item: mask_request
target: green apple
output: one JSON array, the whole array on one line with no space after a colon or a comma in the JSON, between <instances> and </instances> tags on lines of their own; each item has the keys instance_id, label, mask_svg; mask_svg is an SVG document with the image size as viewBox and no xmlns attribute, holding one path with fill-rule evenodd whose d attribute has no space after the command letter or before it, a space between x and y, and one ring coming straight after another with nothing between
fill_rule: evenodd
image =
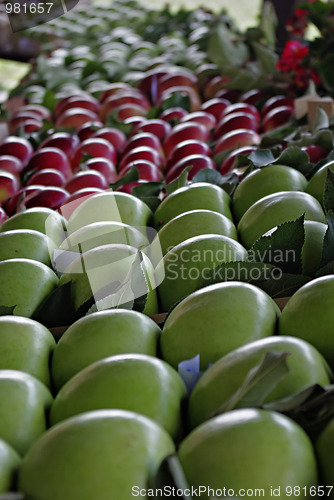
<instances>
[{"instance_id":1,"label":"green apple","mask_svg":"<svg viewBox=\"0 0 334 500\"><path fill-rule=\"evenodd\" d=\"M226 354L243 345L256 340L273 335L276 331L276 325L280 312L275 302L265 292L253 285L241 282L225 282L208 286L193 293L179 303L168 316L163 328L161 338L161 347L163 359L176 368L180 362L194 357L199 354L201 370L205 370L209 364L214 362Z\"/></svg>"},{"instance_id":2,"label":"green apple","mask_svg":"<svg viewBox=\"0 0 334 500\"><path fill-rule=\"evenodd\" d=\"M333 335L334 325L334 309L332 305L334 290L334 276L330 275L319 278L313 280L302 287L290 298L283 310L279 325L279 333L283 335L291 335L303 339L307 341L320 351L333 369L334 367L334 339Z\"/></svg>"},{"instance_id":3,"label":"green apple","mask_svg":"<svg viewBox=\"0 0 334 500\"><path fill-rule=\"evenodd\" d=\"M322 257L324 238L326 232L328 227L327 224L315 221L304 220L305 240L302 249L302 258L303 274L310 276L314 276L318 269L319 269Z\"/></svg>"},{"instance_id":4,"label":"green apple","mask_svg":"<svg viewBox=\"0 0 334 500\"><path fill-rule=\"evenodd\" d=\"M330 161L321 167L310 179L306 188L306 192L310 194L316 198L323 205L323 200L325 184L326 182L328 168L334 173L334 161Z\"/></svg>"},{"instance_id":5,"label":"green apple","mask_svg":"<svg viewBox=\"0 0 334 500\"><path fill-rule=\"evenodd\" d=\"M19 456L15 450L6 442L0 438L0 495L9 491L14 487L14 482L21 460Z\"/></svg>"},{"instance_id":6,"label":"green apple","mask_svg":"<svg viewBox=\"0 0 334 500\"><path fill-rule=\"evenodd\" d=\"M17 230L12 230L0 233L0 261L16 258L26 258L38 261L48 266L51 266L51 262L50 257L53 253L55 246L51 239L47 236L38 231L26 229L19 229Z\"/></svg>"},{"instance_id":7,"label":"green apple","mask_svg":"<svg viewBox=\"0 0 334 500\"><path fill-rule=\"evenodd\" d=\"M56 343L53 336L48 329L36 321L28 318L13 316L2 316L0 319L0 370L7 369L19 370L30 374L38 379L48 387L50 387L50 378L49 365L52 353L55 347Z\"/></svg>"},{"instance_id":8,"label":"green apple","mask_svg":"<svg viewBox=\"0 0 334 500\"><path fill-rule=\"evenodd\" d=\"M302 428L289 418L276 412L254 409L239 409L211 419L198 427L187 436L180 446L178 454L189 484L194 487L206 486L214 490L230 491L226 496L245 496L248 489L252 494L266 499L273 498L273 490L280 499L287 499L294 495L294 487L299 487L305 499L310 498L309 487L318 485L317 466L311 441ZM201 496L211 499L215 494L206 490Z\"/></svg>"},{"instance_id":9,"label":"green apple","mask_svg":"<svg viewBox=\"0 0 334 500\"><path fill-rule=\"evenodd\" d=\"M326 222L323 210L319 202L312 196L307 193L296 191L282 191L263 197L252 205L243 215L238 225L238 234L241 242L246 248L250 248L255 242L258 239L270 229L283 223L294 220L305 214L305 220L313 220L324 223Z\"/></svg>"},{"instance_id":10,"label":"green apple","mask_svg":"<svg viewBox=\"0 0 334 500\"><path fill-rule=\"evenodd\" d=\"M78 206L73 212L69 218L67 226L69 234L71 234L78 229L89 224L97 222L106 221L120 222L134 226L146 226L149 222L152 216L152 212L146 204L138 198L128 193L108 191L90 197ZM66 217L66 204L63 208L63 212Z\"/></svg>"},{"instance_id":11,"label":"green apple","mask_svg":"<svg viewBox=\"0 0 334 500\"><path fill-rule=\"evenodd\" d=\"M332 457L333 450L334 444L334 420L333 418L320 434L315 443L315 448L318 461L319 469L319 473L322 480L320 484L332 487L333 489L334 479L334 463ZM334 496L332 491L330 497Z\"/></svg>"},{"instance_id":12,"label":"green apple","mask_svg":"<svg viewBox=\"0 0 334 500\"><path fill-rule=\"evenodd\" d=\"M235 240L237 240L237 234L236 229L232 221L222 214L209 210L199 209L183 213L170 220L166 225L162 227L157 236L159 239L163 255L180 243L195 236L200 236L206 234L216 234L226 236Z\"/></svg>"},{"instance_id":13,"label":"green apple","mask_svg":"<svg viewBox=\"0 0 334 500\"><path fill-rule=\"evenodd\" d=\"M52 397L50 392L44 384L31 375L17 370L0 370L0 438L8 442L19 454L24 455L32 444L39 436L45 432L47 426L46 419L46 412L52 404Z\"/></svg>"},{"instance_id":14,"label":"green apple","mask_svg":"<svg viewBox=\"0 0 334 500\"><path fill-rule=\"evenodd\" d=\"M189 419L191 427L197 426L218 411L219 407L228 401L237 390L241 387L249 372L260 363L264 355L269 352L278 353L289 353L287 360L289 372L267 396L265 402L278 400L291 395L313 384L328 385L330 381L331 372L324 358L313 346L303 340L286 336L273 336L251 342L231 352L217 361L205 372L192 391L189 402ZM245 399L240 402L239 407L253 407L252 400Z\"/></svg>"},{"instance_id":15,"label":"green apple","mask_svg":"<svg viewBox=\"0 0 334 500\"><path fill-rule=\"evenodd\" d=\"M181 418L181 404L187 393L185 385L178 373L167 363L155 357L142 354L123 354L102 359L85 368L69 380L59 391L51 408L50 417L51 426L76 414L92 410L109 408L129 410L145 415L158 423L174 438L180 437L182 431Z\"/></svg>"},{"instance_id":16,"label":"green apple","mask_svg":"<svg viewBox=\"0 0 334 500\"><path fill-rule=\"evenodd\" d=\"M97 410L76 416L58 424L49 430L31 449L24 458L19 474L18 488L27 498L43 500L78 500L107 499L132 500L132 487L146 488L153 480L162 461L176 449L171 438L158 424L144 416L126 410Z\"/></svg>"},{"instance_id":17,"label":"green apple","mask_svg":"<svg viewBox=\"0 0 334 500\"><path fill-rule=\"evenodd\" d=\"M30 259L18 258L0 262L0 305L10 307L15 307L13 314L19 316L32 317L40 305L49 294L57 287L58 279L55 273L46 265Z\"/></svg>"},{"instance_id":18,"label":"green apple","mask_svg":"<svg viewBox=\"0 0 334 500\"><path fill-rule=\"evenodd\" d=\"M244 178L237 187L233 195L232 205L234 218L239 221L248 208L261 198L270 194L282 191L305 191L307 184L307 180L303 174L291 167L277 164L273 164L262 168L256 169Z\"/></svg>"},{"instance_id":19,"label":"green apple","mask_svg":"<svg viewBox=\"0 0 334 500\"><path fill-rule=\"evenodd\" d=\"M141 254L142 260L138 261L139 255L137 249L131 246L120 244L112 244L100 246L88 251L73 261L62 275L59 281L59 286L72 281L72 294L74 305L77 311L85 303L94 297L96 303L100 310L122 305L142 296L147 293L147 300L143 312L150 315L158 313L155 273L152 265L149 259L145 254ZM125 288L115 294L115 287L125 282ZM135 275L136 279L132 279Z\"/></svg>"},{"instance_id":20,"label":"green apple","mask_svg":"<svg viewBox=\"0 0 334 500\"><path fill-rule=\"evenodd\" d=\"M123 244L130 245L137 248L145 247L149 244L147 236L142 230L120 222L104 221L89 224L80 228L66 238L60 246L60 250L67 250L81 252L81 253L96 247L108 244Z\"/></svg>"},{"instance_id":21,"label":"green apple","mask_svg":"<svg viewBox=\"0 0 334 500\"><path fill-rule=\"evenodd\" d=\"M99 360L113 355L131 353L139 353L156 356L159 339L161 331L158 325L149 317L141 313L132 310L118 309L114 309L97 312L84 317L75 322L67 329L58 342L52 356L51 372L54 385L58 389L82 369Z\"/></svg>"},{"instance_id":22,"label":"green apple","mask_svg":"<svg viewBox=\"0 0 334 500\"><path fill-rule=\"evenodd\" d=\"M166 197L158 207L154 215L154 223L156 228L160 228L169 221L182 213L198 209L204 209L214 211L223 214L232 220L230 208L230 197L224 190L216 185L205 183L194 183L176 190Z\"/></svg>"},{"instance_id":23,"label":"green apple","mask_svg":"<svg viewBox=\"0 0 334 500\"><path fill-rule=\"evenodd\" d=\"M212 234L208 234L187 239L176 246L166 254L157 267L158 276L164 270L165 277L158 287L158 293L162 310L166 312L176 303L196 290L202 287L205 273L222 263L228 262L245 261L247 258L247 251L236 241L226 236Z\"/></svg>"},{"instance_id":24,"label":"green apple","mask_svg":"<svg viewBox=\"0 0 334 500\"><path fill-rule=\"evenodd\" d=\"M48 235L55 245L59 245L63 240L65 236L64 230L66 226L65 219L57 212L51 209L42 207L38 207L34 208L31 208L14 215L6 220L0 227L0 233L18 229L24 229L35 230Z\"/></svg>"}]
</instances>

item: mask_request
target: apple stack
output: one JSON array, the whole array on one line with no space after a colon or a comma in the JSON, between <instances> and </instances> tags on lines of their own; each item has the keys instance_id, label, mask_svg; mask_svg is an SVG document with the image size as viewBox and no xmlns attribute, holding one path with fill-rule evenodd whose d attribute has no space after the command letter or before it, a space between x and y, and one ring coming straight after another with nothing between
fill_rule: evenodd
<instances>
[{"instance_id":1,"label":"apple stack","mask_svg":"<svg viewBox=\"0 0 334 500\"><path fill-rule=\"evenodd\" d=\"M334 480L332 386L334 364L333 261L333 138L329 122L321 113L312 128L296 120L293 97L273 88L236 88L214 60L210 33L218 18L203 10L175 15L145 10L133 1L116 3L109 9L98 7L93 17L81 11L38 29L50 39L57 33L56 49L37 60L35 69L20 89L24 103L8 118L9 135L0 145L0 493L16 492L24 500L82 500L145 497L175 496L208 498L252 496L261 488L261 497L330 496ZM78 19L87 30L83 39Z\"/></svg>"}]
</instances>

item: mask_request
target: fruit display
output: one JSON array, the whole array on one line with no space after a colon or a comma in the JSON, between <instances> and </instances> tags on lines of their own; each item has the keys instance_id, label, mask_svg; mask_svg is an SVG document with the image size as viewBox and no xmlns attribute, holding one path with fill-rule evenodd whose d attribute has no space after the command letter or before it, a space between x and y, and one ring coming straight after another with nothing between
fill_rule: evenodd
<instances>
[{"instance_id":1,"label":"fruit display","mask_svg":"<svg viewBox=\"0 0 334 500\"><path fill-rule=\"evenodd\" d=\"M333 2L304 2L287 24L294 36L281 51L275 49L274 16L265 3L259 27L240 32L226 11L151 9L133 0L116 0L110 6L95 4L94 11L81 7L28 31L41 50L29 73L12 92L1 111L9 133L0 143L0 500L103 500L177 496L182 498L303 497L334 497L333 440L334 298L334 84L328 43L334 43ZM318 26L320 37L306 43L302 34L310 21Z\"/></svg>"}]
</instances>

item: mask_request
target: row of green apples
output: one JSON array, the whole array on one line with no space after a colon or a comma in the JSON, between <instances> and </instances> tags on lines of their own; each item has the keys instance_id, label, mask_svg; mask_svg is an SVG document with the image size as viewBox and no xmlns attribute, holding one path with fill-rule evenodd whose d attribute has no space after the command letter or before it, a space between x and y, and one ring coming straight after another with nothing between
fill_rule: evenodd
<instances>
[{"instance_id":1,"label":"row of green apples","mask_svg":"<svg viewBox=\"0 0 334 500\"><path fill-rule=\"evenodd\" d=\"M251 349L251 342L276 333L276 323L279 312L273 301L262 291L250 285L239 283L226 284L205 288L191 295L193 290L199 287L190 276L186 278L189 287L186 292L187 298L174 308L166 321L161 338L161 349L164 360L175 368L180 367L180 363L199 354L200 358L200 368L205 369L211 363L239 347L247 344L246 351L250 348L248 360L244 365L244 374L252 367L266 349L271 351L275 349L270 342L267 346L259 346ZM127 243L134 241L143 243L142 234L151 214L144 204L130 195L125 195L117 193L104 193L106 194L91 197L72 212L66 225L70 235L62 244L60 250L60 256L69 250L74 253L74 261L68 265L76 267L78 260L77 250L80 250L79 244L91 246L91 251L84 248L88 253L94 251L94 244L105 244L96 248L98 258L92 266L94 271L102 265L101 257L109 250L108 263L110 262L111 251L117 248L118 252L112 257L118 261L130 255L131 269L134 274L133 256L138 254L128 250L127 254L119 250L124 244L115 243L120 234L124 236L124 220L132 225L132 232L127 232ZM332 350L329 333L332 321L326 300L330 301L332 282L332 278L322 278L301 289L292 299L284 311L280 322L280 333L286 335L303 336L319 349L333 367ZM30 260L25 257L17 259L7 259L1 263L3 281L6 285L7 296L4 290L2 304L8 308L15 306L14 313L26 316L33 316L39 303L48 293L50 289L46 292L42 285L49 280L41 277L52 276L53 281L50 288L54 287L57 280L55 273L42 264L33 261L30 254ZM228 198L222 189L215 186L204 184L195 184L179 189L167 197L161 205L161 213L157 211L155 215L158 226L164 224L164 228L182 215L182 210L186 211L185 216L189 216L190 209L196 210L196 206L189 206L188 203L212 203L216 204L197 209L206 216L212 213L219 220L224 223L230 232L232 225L227 222L230 216ZM97 408L106 407L103 394L107 390L101 385L101 394L97 389L99 379L103 380L106 376L105 370L109 371L109 362L102 363L102 367L95 369L89 368L88 373L93 369L93 375L88 375L88 380L72 377L76 373L66 374L64 380L56 383L59 389L68 379L68 384L61 389L55 399L56 403L52 403L54 419L52 424L73 414L92 409L91 405L92 396L90 386L96 394ZM36 209L26 211L11 218L3 225L4 233L10 233L14 235L18 228L26 228L40 229L55 241L60 242L63 236L63 226L64 220L58 213L47 210ZM216 393L216 382L212 383L212 393L208 392L208 409L201 415L202 404L201 385L200 381L191 398L194 410L190 412L190 426L197 425L210 416L225 401L220 398L217 406ZM312 378L304 379L298 386L299 376L293 376L292 380L297 381L297 386L288 389L287 393L277 393L281 397L313 383L324 385L329 384L329 372L323 359L320 364L315 362L314 378L310 362L299 362L295 365L308 374L312 374ZM175 438L179 438L180 426L180 409L181 401L185 395L185 388L181 389L182 382L176 375L174 371L164 365L166 370L173 374L174 380L174 402L170 404L176 409L170 421L165 421L163 416L155 417ZM223 235L217 235L224 240L220 240L220 246L216 244L211 250L213 255L225 245L227 250L223 252L228 258L224 260L235 260L231 255L237 248L237 252L246 252L244 248L238 245L233 239ZM181 253L181 263L190 261L192 266L201 265L203 249L211 248L203 245ZM76 306L81 306L87 298L87 287L82 279L84 272L70 272L65 267L65 278L61 278L64 285L69 278L79 278L78 285L76 289L79 296L84 288L84 300L79 299ZM95 343L95 335L102 331L100 327L95 329L86 337ZM149 277L149 259L142 256L144 271ZM172 201L181 194L187 192L183 208L181 203ZM293 342L289 344L289 340L285 338L289 345L282 345L280 350L293 352ZM320 355L316 350L312 356L303 345L307 353L306 358L322 359ZM241 371L240 366L234 366L239 357L237 350L236 359L231 363L237 374ZM96 283L101 288L101 276L107 272L109 267L103 266L103 271ZM112 235L110 241L96 241L100 237L105 238L107 233ZM202 240L203 236L195 237L184 240L197 242ZM44 397L44 407L51 405L52 399ZM201 187L205 189L206 196L202 199L199 195ZM106 297L102 296L100 305L105 306L103 300L111 295L109 288ZM311 483L307 483L310 487L315 481L314 473L310 472ZM153 375L151 370L148 383L151 391ZM124 302L124 289L121 297L115 293L119 304L122 297ZM111 198L117 201L117 214L115 205L109 202ZM96 338L96 346L104 346L105 342L100 342ZM165 408L159 399L158 409L162 410ZM268 473L267 484L273 481L272 476ZM19 301L20 296L25 301L23 309ZM56 349L64 343L66 338L66 333ZM123 281L125 274L123 269L123 275L118 277L118 281ZM178 281L183 282L182 274L178 273ZM84 342L81 333L78 337L79 343ZM12 422L12 411L6 415ZM133 366L140 364L140 360L133 361ZM113 220L106 221L104 229L103 224L105 217ZM139 233L135 234L133 226L137 226ZM121 393L126 396L128 392L120 388ZM148 294L152 296L154 291L152 286ZM324 321L319 326L319 314ZM188 477L191 483L196 484L195 479ZM98 354L97 358L89 360L88 363L102 357ZM206 374L215 373L212 367ZM142 407L149 409L146 400ZM131 293L136 292L135 288L130 287ZM91 346L86 348L87 352L93 350ZM231 395L227 389L226 400ZM150 305L155 305L156 301L152 299ZM113 232L110 226L110 221L114 225ZM156 256L153 244L152 255ZM137 398L130 397L134 404ZM116 354L109 352L101 356ZM139 395L141 391L137 388L135 392ZM86 231L86 236L81 233L77 231ZM235 382L240 385L241 377ZM79 346L73 350L79 353ZM196 402L196 393L199 399L200 403ZM133 370L138 374L138 366ZM131 382L127 387L131 387L135 382ZM131 409L139 410L139 408L131 406ZM94 224L103 228L98 230ZM45 420L43 420L43 431L45 428ZM27 301L33 301L27 307ZM7 377L11 378L11 374L7 372ZM167 374L163 378L166 384ZM157 395L161 392L157 386ZM149 416L153 416L156 407ZM70 241L73 234L75 241ZM120 405L119 401L111 404ZM41 468L39 463L35 470ZM117 365L115 371L119 375ZM236 484L242 485L238 479ZM87 317L92 320L94 315ZM128 265L125 270L131 270ZM94 280L94 275L88 278ZM317 315L314 310L320 310ZM67 336L72 331L70 327ZM72 406L72 400L77 402ZM19 434L14 429L14 435ZM331 479L326 479L329 485ZM37 268L40 275L36 275ZM148 301L144 306L148 308ZM69 364L73 366L73 359ZM193 255L196 259L189 258ZM113 361L110 366L115 366ZM53 484L47 479L48 484ZM164 229L160 229L160 235ZM226 378L230 381L230 375ZM164 400L168 399L165 394ZM221 376L225 378L224 372ZM189 192L194 194L189 196ZM57 359L55 354L53 359ZM54 242L51 247L55 246Z\"/></svg>"}]
</instances>

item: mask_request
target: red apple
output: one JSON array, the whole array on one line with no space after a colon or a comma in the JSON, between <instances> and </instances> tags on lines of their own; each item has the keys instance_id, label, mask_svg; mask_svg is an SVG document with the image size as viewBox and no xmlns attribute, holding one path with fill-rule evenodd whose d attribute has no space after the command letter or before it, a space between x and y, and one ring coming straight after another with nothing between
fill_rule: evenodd
<instances>
[{"instance_id":1,"label":"red apple","mask_svg":"<svg viewBox=\"0 0 334 500\"><path fill-rule=\"evenodd\" d=\"M104 176L99 172L95 170L83 170L85 171L80 171L74 174L72 178L68 180L63 188L71 194L85 188L89 188L93 187L103 189L103 190L108 189L109 185L106 180Z\"/></svg>"},{"instance_id":2,"label":"red apple","mask_svg":"<svg viewBox=\"0 0 334 500\"><path fill-rule=\"evenodd\" d=\"M216 119L218 121L220 120L221 116L224 111L231 103L229 100L222 98L213 98L206 101L201 105L201 109L206 112L212 114Z\"/></svg>"},{"instance_id":3,"label":"red apple","mask_svg":"<svg viewBox=\"0 0 334 500\"><path fill-rule=\"evenodd\" d=\"M25 207L25 201L31 197L35 196L35 194L43 190L45 187L41 185L32 185L30 186L26 186L20 189L16 192L17 193L8 200L5 205L5 209L8 215L10 216L20 211Z\"/></svg>"},{"instance_id":4,"label":"red apple","mask_svg":"<svg viewBox=\"0 0 334 500\"><path fill-rule=\"evenodd\" d=\"M0 170L9 172L19 178L21 173L23 169L23 165L20 159L14 156L7 155L3 155L1 156L0 157Z\"/></svg>"},{"instance_id":5,"label":"red apple","mask_svg":"<svg viewBox=\"0 0 334 500\"><path fill-rule=\"evenodd\" d=\"M72 170L68 159L65 153L61 149L53 147L44 147L35 152L35 153L30 160L27 166L27 171L41 170L47 168L55 169L61 171L67 180L72 174Z\"/></svg>"},{"instance_id":6,"label":"red apple","mask_svg":"<svg viewBox=\"0 0 334 500\"><path fill-rule=\"evenodd\" d=\"M78 129L77 134L78 137L81 142L89 138L94 137L96 132L101 128L101 122L99 121L95 121L93 122L88 122L84 124Z\"/></svg>"},{"instance_id":7,"label":"red apple","mask_svg":"<svg viewBox=\"0 0 334 500\"><path fill-rule=\"evenodd\" d=\"M117 188L116 191L119 191L124 192L130 194L132 194L132 189L137 186L149 182L149 181L142 179L129 183L126 184Z\"/></svg>"},{"instance_id":8,"label":"red apple","mask_svg":"<svg viewBox=\"0 0 334 500\"><path fill-rule=\"evenodd\" d=\"M130 91L120 91L110 96L103 102L99 115L102 120L105 121L108 115L112 113L114 110L125 109L142 109L145 110L145 115L150 108L150 104L146 97L138 91L132 90ZM124 105L128 107L124 108ZM128 116L133 116L133 114Z\"/></svg>"},{"instance_id":9,"label":"red apple","mask_svg":"<svg viewBox=\"0 0 334 500\"><path fill-rule=\"evenodd\" d=\"M69 193L64 189L60 187L49 186L39 191L32 196L24 199L23 202L26 208L39 207L45 207L56 210L68 201Z\"/></svg>"},{"instance_id":10,"label":"red apple","mask_svg":"<svg viewBox=\"0 0 334 500\"><path fill-rule=\"evenodd\" d=\"M92 196L96 195L96 194L104 192L104 190L97 188L92 187L90 188L84 188L75 192L75 193L69 195L67 199L65 204L58 209L66 219L70 219L69 218L73 212L79 205Z\"/></svg>"},{"instance_id":11,"label":"red apple","mask_svg":"<svg viewBox=\"0 0 334 500\"><path fill-rule=\"evenodd\" d=\"M157 150L157 151L161 152L162 148L161 143L157 136L151 133L147 132L138 132L130 138L127 142L125 147L123 151L123 155L127 153L131 150L137 147L143 146L147 146Z\"/></svg>"},{"instance_id":12,"label":"red apple","mask_svg":"<svg viewBox=\"0 0 334 500\"><path fill-rule=\"evenodd\" d=\"M37 114L44 119L48 121L52 121L52 116L50 111L44 106L39 104L28 104L23 106L19 109L22 111L31 111Z\"/></svg>"},{"instance_id":13,"label":"red apple","mask_svg":"<svg viewBox=\"0 0 334 500\"><path fill-rule=\"evenodd\" d=\"M42 121L37 120L33 119L29 119L27 120L23 120L21 124L18 125L18 128L22 130L25 134L32 134L32 133L41 129L43 125Z\"/></svg>"},{"instance_id":14,"label":"red apple","mask_svg":"<svg viewBox=\"0 0 334 500\"><path fill-rule=\"evenodd\" d=\"M54 147L60 149L69 157L70 157L74 150L78 145L80 141L77 135L71 134L67 132L55 132L42 142L39 148L40 149L47 147Z\"/></svg>"},{"instance_id":15,"label":"red apple","mask_svg":"<svg viewBox=\"0 0 334 500\"><path fill-rule=\"evenodd\" d=\"M123 176L133 167L137 168L140 181L141 180L146 180L152 182L160 182L162 179L162 175L161 171L158 166L150 161L146 160L137 160L128 164L120 171L120 175Z\"/></svg>"},{"instance_id":16,"label":"red apple","mask_svg":"<svg viewBox=\"0 0 334 500\"><path fill-rule=\"evenodd\" d=\"M229 172L235 167L236 163L238 157L242 155L246 155L257 149L255 146L245 146L233 150L224 160L221 165L219 169L219 172L223 175Z\"/></svg>"},{"instance_id":17,"label":"red apple","mask_svg":"<svg viewBox=\"0 0 334 500\"><path fill-rule=\"evenodd\" d=\"M252 89L242 94L239 99L241 103L242 102L254 105L255 106L268 97L268 95L265 91L258 89Z\"/></svg>"},{"instance_id":18,"label":"red apple","mask_svg":"<svg viewBox=\"0 0 334 500\"><path fill-rule=\"evenodd\" d=\"M65 184L66 180L65 176L61 171L54 169L50 168L46 168L38 171L31 176L26 183L26 186L33 185L54 186L61 187Z\"/></svg>"},{"instance_id":19,"label":"red apple","mask_svg":"<svg viewBox=\"0 0 334 500\"><path fill-rule=\"evenodd\" d=\"M33 147L27 139L14 136L9 136L0 144L0 156L5 155L15 156L20 159L23 165L25 167L32 156L34 152Z\"/></svg>"},{"instance_id":20,"label":"red apple","mask_svg":"<svg viewBox=\"0 0 334 500\"><path fill-rule=\"evenodd\" d=\"M191 87L183 86L175 86L169 88L162 92L159 98L158 97L157 105L160 106L171 97L176 93L180 94L184 96L188 96L190 100L190 111L192 112L200 110L202 101L199 95L198 91Z\"/></svg>"},{"instance_id":21,"label":"red apple","mask_svg":"<svg viewBox=\"0 0 334 500\"><path fill-rule=\"evenodd\" d=\"M217 125L213 132L213 139L217 140L223 135L229 132L240 128L253 130L258 131L259 127L259 123L255 117L251 114L244 112L235 112L223 116Z\"/></svg>"},{"instance_id":22,"label":"red apple","mask_svg":"<svg viewBox=\"0 0 334 500\"><path fill-rule=\"evenodd\" d=\"M13 174L4 170L0 170L0 204L4 203L10 198L17 193L20 187L19 181L17 177Z\"/></svg>"},{"instance_id":23,"label":"red apple","mask_svg":"<svg viewBox=\"0 0 334 500\"><path fill-rule=\"evenodd\" d=\"M262 107L261 112L262 117L264 117L268 112L277 107L283 106L287 106L293 109L294 109L294 103L293 99L284 95L278 95L270 98L266 100Z\"/></svg>"},{"instance_id":24,"label":"red apple","mask_svg":"<svg viewBox=\"0 0 334 500\"><path fill-rule=\"evenodd\" d=\"M204 98L207 100L214 98L219 90L221 89L225 89L226 84L230 82L230 78L225 76L219 75L214 75L210 77L209 77L204 89Z\"/></svg>"},{"instance_id":25,"label":"red apple","mask_svg":"<svg viewBox=\"0 0 334 500\"><path fill-rule=\"evenodd\" d=\"M97 114L87 109L81 108L71 108L65 111L58 117L55 124L56 128L73 128L77 130L83 125L88 122L96 121L100 120ZM100 122L100 123L102 127L102 122Z\"/></svg>"},{"instance_id":26,"label":"red apple","mask_svg":"<svg viewBox=\"0 0 334 500\"><path fill-rule=\"evenodd\" d=\"M256 145L260 144L261 140L261 136L255 131L247 129L237 129L223 135L218 141L214 149L214 155L226 150L239 148L245 146Z\"/></svg>"},{"instance_id":27,"label":"red apple","mask_svg":"<svg viewBox=\"0 0 334 500\"><path fill-rule=\"evenodd\" d=\"M112 144L116 150L117 153L119 154L123 152L127 139L125 133L120 130L116 128L108 127L104 127L99 129L99 130L95 132L94 137L102 138L106 140Z\"/></svg>"},{"instance_id":28,"label":"red apple","mask_svg":"<svg viewBox=\"0 0 334 500\"><path fill-rule=\"evenodd\" d=\"M73 153L71 157L71 162L73 170L75 171L78 169L81 162L84 158L84 155L89 155L93 157L102 157L108 159L116 165L117 159L117 154L115 149L110 142L104 139L100 138L92 137L93 138L87 139L77 146Z\"/></svg>"},{"instance_id":29,"label":"red apple","mask_svg":"<svg viewBox=\"0 0 334 500\"><path fill-rule=\"evenodd\" d=\"M305 151L308 155L310 160L310 162L315 163L327 157L329 153L330 152L326 149L320 146L313 144L307 146L301 147L301 150Z\"/></svg>"},{"instance_id":30,"label":"red apple","mask_svg":"<svg viewBox=\"0 0 334 500\"><path fill-rule=\"evenodd\" d=\"M235 89L219 89L213 97L222 98L224 98L230 101L232 102L230 103L236 103L239 101L240 95L240 91Z\"/></svg>"},{"instance_id":31,"label":"red apple","mask_svg":"<svg viewBox=\"0 0 334 500\"><path fill-rule=\"evenodd\" d=\"M24 126L27 122L31 122L32 121L37 124L38 124L40 128L42 125L42 119L40 115L31 111L19 111L13 115L9 120L8 122L8 126L10 133L12 133L16 130Z\"/></svg>"},{"instance_id":32,"label":"red apple","mask_svg":"<svg viewBox=\"0 0 334 500\"><path fill-rule=\"evenodd\" d=\"M209 140L210 134L208 130L204 125L194 122L189 122L176 125L166 137L163 143L163 146L166 156L169 156L175 147L181 142L185 140L194 139L205 142Z\"/></svg>"},{"instance_id":33,"label":"red apple","mask_svg":"<svg viewBox=\"0 0 334 500\"><path fill-rule=\"evenodd\" d=\"M211 158L207 156L198 154L194 154L185 157L180 160L170 169L166 175L166 182L168 183L172 181L178 177L186 168L190 166L192 167L189 171L188 175L188 179L191 180L197 172L203 169L216 169L215 164Z\"/></svg>"},{"instance_id":34,"label":"red apple","mask_svg":"<svg viewBox=\"0 0 334 500\"><path fill-rule=\"evenodd\" d=\"M90 111L96 114L99 114L100 105L98 101L92 96L88 97L89 96L72 96L59 101L57 108L55 111L55 117L57 118L61 115L66 111L70 109L77 108L82 108Z\"/></svg>"},{"instance_id":35,"label":"red apple","mask_svg":"<svg viewBox=\"0 0 334 500\"><path fill-rule=\"evenodd\" d=\"M290 121L294 113L294 109L290 106L283 105L281 106L275 107L266 113L262 121L262 131L265 132L269 131L284 125Z\"/></svg>"},{"instance_id":36,"label":"red apple","mask_svg":"<svg viewBox=\"0 0 334 500\"><path fill-rule=\"evenodd\" d=\"M183 86L192 87L195 89L197 89L198 80L195 74L189 71L181 71L174 74L167 74L161 77L158 81L158 94L160 94L166 90L172 87L179 86Z\"/></svg>"},{"instance_id":37,"label":"red apple","mask_svg":"<svg viewBox=\"0 0 334 500\"><path fill-rule=\"evenodd\" d=\"M123 122L124 123L127 125L131 125L132 129L130 134L134 134L140 126L146 123L147 119L143 116L136 115L134 116L129 116L129 117L124 119Z\"/></svg>"},{"instance_id":38,"label":"red apple","mask_svg":"<svg viewBox=\"0 0 334 500\"><path fill-rule=\"evenodd\" d=\"M160 168L162 168L164 164L164 159L161 154L157 150L147 146L142 146L131 150L123 156L120 162L119 167L119 172L122 172L125 166L134 161L139 160L148 160L156 165Z\"/></svg>"},{"instance_id":39,"label":"red apple","mask_svg":"<svg viewBox=\"0 0 334 500\"><path fill-rule=\"evenodd\" d=\"M157 88L159 79L165 75L169 74L169 68L167 66L163 67L159 66L161 67L156 67L149 70L145 72L144 76L138 81L137 88L141 91L150 99L152 103L156 103L158 93Z\"/></svg>"},{"instance_id":40,"label":"red apple","mask_svg":"<svg viewBox=\"0 0 334 500\"><path fill-rule=\"evenodd\" d=\"M190 122L195 122L203 124L206 128L210 131L216 127L217 121L215 117L211 114L207 112L203 111L199 111L191 113L190 113L183 117L180 121L181 123Z\"/></svg>"},{"instance_id":41,"label":"red apple","mask_svg":"<svg viewBox=\"0 0 334 500\"><path fill-rule=\"evenodd\" d=\"M115 164L109 159L100 157L91 158L85 162L84 167L93 170L100 172L105 178L108 184L108 185L113 183L117 181L118 176Z\"/></svg>"},{"instance_id":42,"label":"red apple","mask_svg":"<svg viewBox=\"0 0 334 500\"><path fill-rule=\"evenodd\" d=\"M99 99L101 103L103 102L109 97L120 91L131 91L132 87L128 84L123 82L113 82L108 85L108 88L103 91L100 95Z\"/></svg>"},{"instance_id":43,"label":"red apple","mask_svg":"<svg viewBox=\"0 0 334 500\"><path fill-rule=\"evenodd\" d=\"M185 157L190 155L197 154L208 156L211 156L211 150L208 144L204 142L193 139L189 139L191 140L186 140L179 143L174 149L171 154L167 159L166 164L166 172L172 167L180 160Z\"/></svg>"},{"instance_id":44,"label":"red apple","mask_svg":"<svg viewBox=\"0 0 334 500\"><path fill-rule=\"evenodd\" d=\"M227 107L226 108L223 112L221 118L229 114L239 112L245 113L253 115L255 119L259 122L261 117L259 112L255 106L251 104L240 102L236 103L233 103Z\"/></svg>"},{"instance_id":45,"label":"red apple","mask_svg":"<svg viewBox=\"0 0 334 500\"><path fill-rule=\"evenodd\" d=\"M139 133L140 132L150 133L156 136L161 141L163 141L165 137L169 134L172 129L171 125L163 119L155 118L157 119L148 119L146 120L136 128L135 132Z\"/></svg>"},{"instance_id":46,"label":"red apple","mask_svg":"<svg viewBox=\"0 0 334 500\"><path fill-rule=\"evenodd\" d=\"M172 108L168 108L161 113L159 117L160 119L165 121L168 122L176 122L176 123L180 122L181 118L182 118L188 114L188 113L184 108L178 107L170 107Z\"/></svg>"}]
</instances>

